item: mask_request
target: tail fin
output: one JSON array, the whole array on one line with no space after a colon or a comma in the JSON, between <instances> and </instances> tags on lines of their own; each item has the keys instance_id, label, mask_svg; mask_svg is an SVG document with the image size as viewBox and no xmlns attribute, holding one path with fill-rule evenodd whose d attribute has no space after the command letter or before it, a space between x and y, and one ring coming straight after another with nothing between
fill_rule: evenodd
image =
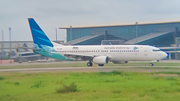
<instances>
[{"instance_id":1,"label":"tail fin","mask_svg":"<svg viewBox=\"0 0 180 101\"><path fill-rule=\"evenodd\" d=\"M55 46L53 44L46 35L36 22L33 18L28 18L29 24L31 31L34 43L38 45L44 45L52 47Z\"/></svg>"}]
</instances>

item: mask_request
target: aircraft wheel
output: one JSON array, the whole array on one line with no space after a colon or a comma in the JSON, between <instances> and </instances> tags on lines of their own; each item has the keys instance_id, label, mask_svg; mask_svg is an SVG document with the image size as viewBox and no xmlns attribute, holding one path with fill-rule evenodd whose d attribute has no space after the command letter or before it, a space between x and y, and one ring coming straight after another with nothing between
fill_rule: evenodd
<instances>
[{"instance_id":1,"label":"aircraft wheel","mask_svg":"<svg viewBox=\"0 0 180 101\"><path fill-rule=\"evenodd\" d=\"M104 66L104 64L98 64L98 66Z\"/></svg>"},{"instance_id":2,"label":"aircraft wheel","mask_svg":"<svg viewBox=\"0 0 180 101\"><path fill-rule=\"evenodd\" d=\"M150 66L154 66L154 64L152 63L150 63Z\"/></svg>"},{"instance_id":3,"label":"aircraft wheel","mask_svg":"<svg viewBox=\"0 0 180 101\"><path fill-rule=\"evenodd\" d=\"M89 67L90 67L94 64L92 62L88 62L87 65Z\"/></svg>"}]
</instances>

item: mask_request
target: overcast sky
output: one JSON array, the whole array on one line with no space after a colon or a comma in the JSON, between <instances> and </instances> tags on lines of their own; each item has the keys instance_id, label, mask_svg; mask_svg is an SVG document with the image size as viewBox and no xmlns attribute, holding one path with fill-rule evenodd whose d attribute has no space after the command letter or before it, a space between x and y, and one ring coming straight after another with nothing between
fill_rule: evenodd
<instances>
[{"instance_id":1,"label":"overcast sky","mask_svg":"<svg viewBox=\"0 0 180 101\"><path fill-rule=\"evenodd\" d=\"M55 40L55 28L62 27L67 27L71 25L74 26L81 26L104 25L109 25L126 24L124 23L133 24L136 22L141 23L161 22L174 21L180 21L180 0L0 0L0 30L3 30L5 35L4 38L5 40L9 40L9 36L8 27L12 27L12 41L28 41L32 40L27 19L29 17L33 17L40 26L51 40ZM62 40L66 38L65 37L66 31L62 29L58 29L58 40ZM0 35L0 41L1 37Z\"/></svg>"}]
</instances>

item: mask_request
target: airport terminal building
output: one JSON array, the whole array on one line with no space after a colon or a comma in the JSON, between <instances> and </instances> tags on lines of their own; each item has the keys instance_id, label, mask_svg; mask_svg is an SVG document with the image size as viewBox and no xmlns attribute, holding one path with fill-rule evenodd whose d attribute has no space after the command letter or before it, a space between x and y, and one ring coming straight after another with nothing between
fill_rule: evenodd
<instances>
[{"instance_id":1,"label":"airport terminal building","mask_svg":"<svg viewBox=\"0 0 180 101\"><path fill-rule=\"evenodd\" d=\"M67 42L63 44L66 45L115 45L132 45L136 44L141 45L150 45L158 47L161 47L162 50L168 52L169 54L169 59L176 59L180 60L180 56L179 49L175 48L174 49L171 47L180 47L180 22L164 22L162 23L151 23L141 24L121 25L101 26L78 27L71 27L73 26L67 27L61 27L58 29L66 29L67 35ZM7 56L7 52L11 53L10 52L10 48L12 49L11 52L12 53L16 52L17 47L21 46L25 44L29 47L33 47L34 46L32 41L10 41L12 42L6 41L1 41L0 44L1 55L0 57L3 57ZM56 43L63 43L63 41L59 41ZM12 45L12 47L10 47L10 42Z\"/></svg>"},{"instance_id":2,"label":"airport terminal building","mask_svg":"<svg viewBox=\"0 0 180 101\"><path fill-rule=\"evenodd\" d=\"M124 25L104 26L100 26L80 27L75 27L69 26L71 27L61 27L58 29L66 29L67 31L67 43L64 44L66 45L104 45L111 44L115 45L120 44L126 44L131 45L135 44L144 45L150 45L158 47L179 47L180 43L180 33L178 29L180 29L180 22L164 22L162 23L152 23L140 24ZM180 59L180 55L177 50L178 49L173 49L169 50L170 55L169 59Z\"/></svg>"}]
</instances>

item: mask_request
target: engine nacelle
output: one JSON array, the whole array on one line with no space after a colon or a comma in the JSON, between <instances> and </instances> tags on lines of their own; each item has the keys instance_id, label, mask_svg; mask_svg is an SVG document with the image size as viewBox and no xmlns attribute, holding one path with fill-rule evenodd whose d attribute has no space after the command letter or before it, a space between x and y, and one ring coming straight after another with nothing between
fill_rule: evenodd
<instances>
[{"instance_id":1,"label":"engine nacelle","mask_svg":"<svg viewBox=\"0 0 180 101\"><path fill-rule=\"evenodd\" d=\"M93 58L93 63L98 64L107 64L109 60L107 56L98 56Z\"/></svg>"},{"instance_id":2,"label":"engine nacelle","mask_svg":"<svg viewBox=\"0 0 180 101\"><path fill-rule=\"evenodd\" d=\"M128 61L111 61L115 64L124 64L128 63Z\"/></svg>"}]
</instances>

